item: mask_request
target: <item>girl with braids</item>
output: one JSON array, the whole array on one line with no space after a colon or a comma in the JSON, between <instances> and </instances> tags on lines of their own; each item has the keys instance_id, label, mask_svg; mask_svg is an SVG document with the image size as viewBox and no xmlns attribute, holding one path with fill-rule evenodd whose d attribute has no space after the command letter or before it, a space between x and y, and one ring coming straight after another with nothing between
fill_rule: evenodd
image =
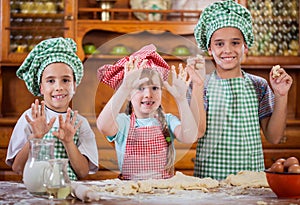
<instances>
[{"instance_id":1,"label":"girl with braids","mask_svg":"<svg viewBox=\"0 0 300 205\"><path fill-rule=\"evenodd\" d=\"M118 164L121 172L120 178L129 180L156 179L169 178L173 176L175 154L174 145L174 138L178 139L181 143L192 143L197 140L198 132L198 126L189 107L187 99L185 98L188 87L187 74L185 70L180 66L178 76L173 66L172 71L172 87L166 80L168 76L169 68L168 64L157 54L154 45L148 45L131 55L120 60L116 64L102 66L98 71L98 76L100 81L118 89L103 109L100 114L97 120L97 128L106 136L109 141L114 141L118 159ZM174 115L164 113L161 104L163 86L165 86L174 98L178 106L181 121ZM123 103L128 100L128 105L125 113L120 113Z\"/></svg>"}]
</instances>

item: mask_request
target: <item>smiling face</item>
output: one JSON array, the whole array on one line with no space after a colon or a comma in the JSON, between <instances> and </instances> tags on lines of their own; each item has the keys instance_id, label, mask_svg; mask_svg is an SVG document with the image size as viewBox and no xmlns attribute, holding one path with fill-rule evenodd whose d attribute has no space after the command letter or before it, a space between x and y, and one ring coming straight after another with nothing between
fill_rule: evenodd
<instances>
[{"instance_id":1,"label":"smiling face","mask_svg":"<svg viewBox=\"0 0 300 205\"><path fill-rule=\"evenodd\" d=\"M230 27L227 27L216 30L211 37L210 46L208 49L209 54L212 55L216 63L217 68L217 72L221 75L225 73L230 73L231 77L238 77L241 73L241 64L244 54L248 53L248 48L244 40L244 38L240 30L236 28Z\"/></svg>"},{"instance_id":2,"label":"smiling face","mask_svg":"<svg viewBox=\"0 0 300 205\"><path fill-rule=\"evenodd\" d=\"M58 112L66 112L66 111L73 96L75 94L76 84L74 80L73 70L65 63L52 63L46 67L42 74L41 82L40 87L40 91L44 98L45 104L49 108Z\"/></svg>"},{"instance_id":3,"label":"smiling face","mask_svg":"<svg viewBox=\"0 0 300 205\"><path fill-rule=\"evenodd\" d=\"M154 71L155 70L144 69L141 76L141 79L146 77L150 78L148 82L143 84L137 89L131 92L131 101L134 111L135 114L137 118L145 118L154 117L158 108L161 104L162 90L162 81L160 76L158 72Z\"/></svg>"}]
</instances>

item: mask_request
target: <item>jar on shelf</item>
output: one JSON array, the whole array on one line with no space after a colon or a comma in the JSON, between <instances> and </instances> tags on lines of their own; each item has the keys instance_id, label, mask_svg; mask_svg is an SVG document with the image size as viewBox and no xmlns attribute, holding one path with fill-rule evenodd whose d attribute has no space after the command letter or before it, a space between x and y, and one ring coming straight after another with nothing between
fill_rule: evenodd
<instances>
[{"instance_id":1,"label":"jar on shelf","mask_svg":"<svg viewBox=\"0 0 300 205\"><path fill-rule=\"evenodd\" d=\"M20 1L18 0L11 0L10 3L10 5L11 13L16 14L16 13L20 13Z\"/></svg>"},{"instance_id":2,"label":"jar on shelf","mask_svg":"<svg viewBox=\"0 0 300 205\"><path fill-rule=\"evenodd\" d=\"M294 44L299 44L299 24L297 14L298 16L299 6L297 0L288 1L274 0L275 1L268 0L262 1L248 0L249 9L253 17L253 32L255 37L256 45L249 49L249 55L280 56L282 55L287 56L298 56L298 52L295 51L289 46L293 40L293 47L300 47Z\"/></svg>"},{"instance_id":3,"label":"jar on shelf","mask_svg":"<svg viewBox=\"0 0 300 205\"><path fill-rule=\"evenodd\" d=\"M21 33L17 35L14 38L14 42L16 43L17 47L15 51L17 53L23 53L27 52L27 45L23 35L23 33Z\"/></svg>"}]
</instances>

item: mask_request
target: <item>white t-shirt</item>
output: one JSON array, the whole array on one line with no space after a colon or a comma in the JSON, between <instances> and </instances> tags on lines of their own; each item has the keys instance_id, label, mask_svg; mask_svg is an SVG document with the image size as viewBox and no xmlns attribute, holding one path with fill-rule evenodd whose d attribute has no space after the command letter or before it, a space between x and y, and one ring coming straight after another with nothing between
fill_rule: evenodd
<instances>
[{"instance_id":1,"label":"white t-shirt","mask_svg":"<svg viewBox=\"0 0 300 205\"><path fill-rule=\"evenodd\" d=\"M79 138L77 146L80 152L89 159L89 174L95 173L98 169L98 151L94 133L91 128L86 118L78 114L76 119L83 121L79 129ZM6 161L5 161L7 165L12 166L13 161L18 152L21 150L28 140L28 138L31 134L31 128L25 117L26 113L31 118L31 109L27 109L21 116L18 120L14 128L9 144L7 152ZM56 112L48 108L45 108L45 114L47 122L49 122L51 118L55 117L56 119L53 126L55 127L59 127L59 123L58 116L62 115L65 120L66 113L62 113Z\"/></svg>"}]
</instances>

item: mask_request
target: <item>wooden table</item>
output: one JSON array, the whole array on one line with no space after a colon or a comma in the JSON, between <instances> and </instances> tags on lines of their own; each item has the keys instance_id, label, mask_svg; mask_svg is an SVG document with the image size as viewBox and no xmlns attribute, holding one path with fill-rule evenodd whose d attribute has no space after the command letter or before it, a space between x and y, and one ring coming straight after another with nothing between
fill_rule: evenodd
<instances>
[{"instance_id":1,"label":"wooden table","mask_svg":"<svg viewBox=\"0 0 300 205\"><path fill-rule=\"evenodd\" d=\"M257 205L283 205L300 204L300 199L278 199L273 192L269 189L264 188L254 189L239 193L234 188L231 190L227 189L217 193L205 193L196 190L190 191L181 191L186 193L185 194L159 195L154 196L149 194L148 195L144 195L124 197L109 198L105 197L104 199L97 202L89 203L90 204L115 205L127 204L134 205L168 205L185 204L194 205L198 204L213 205L229 204L244 205L248 205L252 204ZM0 204L28 204L35 205L49 204L53 205L58 204L62 205L77 204L83 204L85 203L75 198L64 200L50 200L45 197L35 196L31 195L26 189L23 183L19 182L5 181L0 181ZM93 181L88 181L87 184L93 184Z\"/></svg>"}]
</instances>

